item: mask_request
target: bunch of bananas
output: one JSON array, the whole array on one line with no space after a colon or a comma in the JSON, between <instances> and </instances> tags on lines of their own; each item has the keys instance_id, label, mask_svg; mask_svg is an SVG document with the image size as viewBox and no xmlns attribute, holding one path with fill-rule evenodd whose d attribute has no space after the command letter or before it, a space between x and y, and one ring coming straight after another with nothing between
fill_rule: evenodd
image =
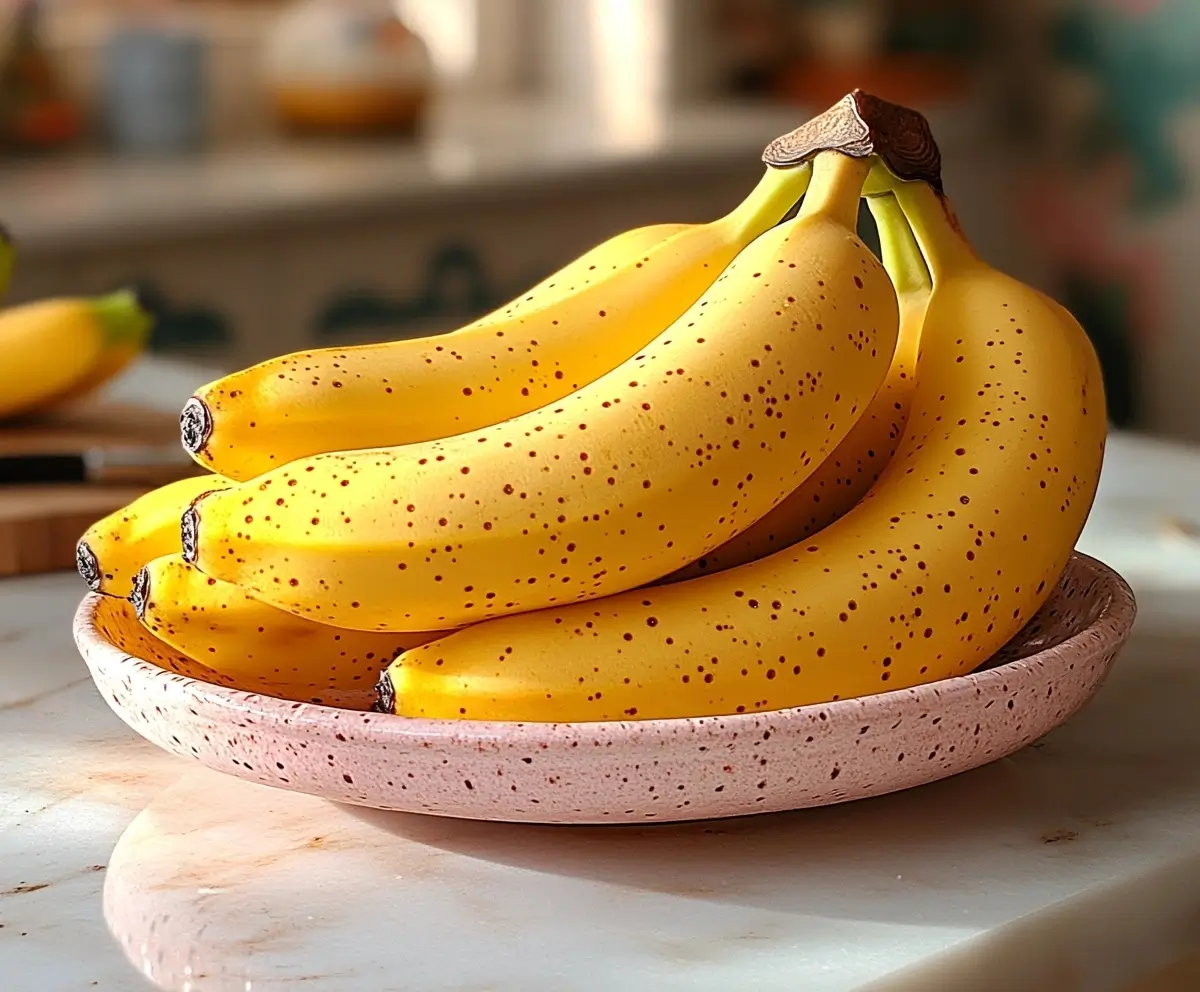
<instances>
[{"instance_id":1,"label":"bunch of bananas","mask_svg":"<svg viewBox=\"0 0 1200 992\"><path fill-rule=\"evenodd\" d=\"M909 687L973 670L1011 638L1049 596L1083 526L1098 482L1107 427L1100 369L1084 330L1054 301L988 266L969 245L941 188L938 150L921 115L855 91L825 113L767 146L763 181L735 211L711 224L644 227L605 242L501 309L445 337L287 355L213 382L189 400L181 418L184 446L213 473L154 492L92 528L79 546L80 567L94 590L128 596L148 632L216 672L267 680L285 698L316 699L377 675L378 708L411 717L532 721L628 720L755 712ZM880 230L882 264L854 233L864 195Z\"/></svg>"},{"instance_id":2,"label":"bunch of bananas","mask_svg":"<svg viewBox=\"0 0 1200 992\"><path fill-rule=\"evenodd\" d=\"M92 298L53 298L12 307L0 312L0 349L6 358L0 365L0 420L35 413L76 400L98 389L121 371L143 350L152 330L153 316L137 292L126 289ZM16 255L12 238L0 228L0 296L7 289Z\"/></svg>"}]
</instances>

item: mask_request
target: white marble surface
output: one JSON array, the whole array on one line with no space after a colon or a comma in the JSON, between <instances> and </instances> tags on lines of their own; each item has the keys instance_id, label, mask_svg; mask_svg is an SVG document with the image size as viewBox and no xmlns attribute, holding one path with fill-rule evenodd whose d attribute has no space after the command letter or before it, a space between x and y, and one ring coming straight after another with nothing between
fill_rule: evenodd
<instances>
[{"instance_id":1,"label":"white marble surface","mask_svg":"<svg viewBox=\"0 0 1200 992\"><path fill-rule=\"evenodd\" d=\"M1128 574L1140 596L1142 615L1128 649L1096 701L1065 727L1010 759L920 790L821 810L681 827L565 829L460 822L357 810L238 782L164 755L125 729L96 695L69 640L68 618L83 589L70 574L0 582L0 986L5 992L102 990L400 990L733 990L1115 989L1200 945L1200 623L1193 606L1200 579L1200 544L1187 536L1189 512L1200 522L1200 454L1119 435L1112 443L1099 505L1081 547Z\"/></svg>"}]
</instances>

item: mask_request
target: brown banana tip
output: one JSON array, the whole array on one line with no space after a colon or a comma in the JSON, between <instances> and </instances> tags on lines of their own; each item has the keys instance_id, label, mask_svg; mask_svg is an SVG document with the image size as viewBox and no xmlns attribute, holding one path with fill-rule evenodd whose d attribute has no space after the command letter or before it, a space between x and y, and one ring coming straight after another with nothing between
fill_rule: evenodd
<instances>
[{"instance_id":1,"label":"brown banana tip","mask_svg":"<svg viewBox=\"0 0 1200 992\"><path fill-rule=\"evenodd\" d=\"M147 567L139 570L134 579L133 586L129 599L139 620L144 618L150 591L150 581Z\"/></svg>"},{"instance_id":2,"label":"brown banana tip","mask_svg":"<svg viewBox=\"0 0 1200 992\"><path fill-rule=\"evenodd\" d=\"M12 246L14 242L14 239L9 228L1 222L0 224L0 244L7 246Z\"/></svg>"},{"instance_id":3,"label":"brown banana tip","mask_svg":"<svg viewBox=\"0 0 1200 992\"><path fill-rule=\"evenodd\" d=\"M102 575L96 556L86 541L79 541L76 547L76 566L78 572L90 590L97 593L100 589Z\"/></svg>"},{"instance_id":4,"label":"brown banana tip","mask_svg":"<svg viewBox=\"0 0 1200 992\"><path fill-rule=\"evenodd\" d=\"M213 426L211 413L205 402L198 397L192 396L187 400L180 414L180 426L182 446L193 456L203 450L211 437Z\"/></svg>"},{"instance_id":5,"label":"brown banana tip","mask_svg":"<svg viewBox=\"0 0 1200 992\"><path fill-rule=\"evenodd\" d=\"M389 676L387 667L381 673L375 685L375 698L370 709L374 712L390 714L395 714L396 696L394 686Z\"/></svg>"},{"instance_id":6,"label":"brown banana tip","mask_svg":"<svg viewBox=\"0 0 1200 992\"><path fill-rule=\"evenodd\" d=\"M199 514L194 503L181 516L180 532L182 556L187 563L195 564L198 555Z\"/></svg>"},{"instance_id":7,"label":"brown banana tip","mask_svg":"<svg viewBox=\"0 0 1200 992\"><path fill-rule=\"evenodd\" d=\"M926 118L919 112L856 89L826 111L792 131L775 139L768 144L763 154L764 163L775 168L788 168L803 164L822 151L837 151L858 159L876 154L897 178L903 181L923 181L943 194L940 152Z\"/></svg>"}]
</instances>

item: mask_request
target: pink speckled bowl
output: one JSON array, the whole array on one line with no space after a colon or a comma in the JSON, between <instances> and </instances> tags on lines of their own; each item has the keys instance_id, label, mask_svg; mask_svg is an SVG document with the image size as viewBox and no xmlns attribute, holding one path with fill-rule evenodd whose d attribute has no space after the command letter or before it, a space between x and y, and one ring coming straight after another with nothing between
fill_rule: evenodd
<instances>
[{"instance_id":1,"label":"pink speckled bowl","mask_svg":"<svg viewBox=\"0 0 1200 992\"><path fill-rule=\"evenodd\" d=\"M173 753L252 781L364 806L470 818L555 823L610 823L704 819L830 804L904 789L956 774L1010 754L1067 720L1096 693L1128 634L1136 612L1132 593L1120 576L1096 560L1076 554L1050 601L986 669L922 687L773 712L709 718L577 724L518 724L414 719L282 700L193 678L186 665L156 652L157 664L131 655L140 645L119 646L100 632L101 596L88 595L77 612L74 636L99 690L118 715L148 740Z\"/></svg>"}]
</instances>

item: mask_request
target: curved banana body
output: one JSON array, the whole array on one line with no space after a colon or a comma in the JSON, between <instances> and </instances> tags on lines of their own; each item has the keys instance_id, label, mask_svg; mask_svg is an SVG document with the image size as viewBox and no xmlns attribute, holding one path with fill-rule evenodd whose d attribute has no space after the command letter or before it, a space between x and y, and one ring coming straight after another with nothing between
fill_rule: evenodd
<instances>
[{"instance_id":1,"label":"curved banana body","mask_svg":"<svg viewBox=\"0 0 1200 992\"><path fill-rule=\"evenodd\" d=\"M780 551L828 526L857 504L877 480L898 447L906 423L915 380L914 373L920 335L931 288L928 273L918 247L893 195L870 196L868 203L878 222L884 264L897 291L900 318L898 343L882 387L841 443L797 489L759 521L721 546L660 581L670 583L722 571Z\"/></svg>"},{"instance_id":2,"label":"curved banana body","mask_svg":"<svg viewBox=\"0 0 1200 992\"><path fill-rule=\"evenodd\" d=\"M31 412L79 395L79 386L89 382L95 387L94 374L108 348L146 341L153 320L132 292L125 290L95 298L66 298L46 300L14 307L0 314L0 352L5 358L0 364L0 418Z\"/></svg>"},{"instance_id":3,"label":"curved banana body","mask_svg":"<svg viewBox=\"0 0 1200 992\"><path fill-rule=\"evenodd\" d=\"M255 597L316 620L359 629L429 630L616 593L658 578L729 539L781 501L845 436L882 383L895 346L898 318L895 293L882 267L853 231L866 163L832 152L815 159L812 186L797 218L761 236L734 261L709 292L647 348L608 375L555 404L472 434L397 448L326 454L294 463L243 486L199 500L185 519L185 554L207 574L241 585Z\"/></svg>"},{"instance_id":4,"label":"curved banana body","mask_svg":"<svg viewBox=\"0 0 1200 992\"><path fill-rule=\"evenodd\" d=\"M382 633L343 630L300 618L255 600L236 587L204 576L176 554L153 559L137 575L130 599L141 623L152 635L184 655L231 679L231 685L286 688L288 697L321 703L331 692L362 691L372 685L381 667L401 652L439 635Z\"/></svg>"},{"instance_id":5,"label":"curved banana body","mask_svg":"<svg viewBox=\"0 0 1200 992\"><path fill-rule=\"evenodd\" d=\"M91 590L121 597L129 596L135 574L149 561L164 555L177 554L181 551L180 517L194 499L206 492L235 484L220 476L207 473L175 481L151 491L93 524L80 539L76 547L76 562L78 571Z\"/></svg>"},{"instance_id":6,"label":"curved banana body","mask_svg":"<svg viewBox=\"0 0 1200 992\"><path fill-rule=\"evenodd\" d=\"M103 595L95 605L92 623L104 639L135 658L153 663L162 668L190 678L233 687L233 680L220 677L214 670L187 657L157 638L141 625L132 604L127 599Z\"/></svg>"},{"instance_id":7,"label":"curved banana body","mask_svg":"<svg viewBox=\"0 0 1200 992\"><path fill-rule=\"evenodd\" d=\"M896 194L932 273L933 288L922 333L912 408L903 441L880 479L858 506L806 542L753 563L691 581L480 624L401 655L380 680L381 705L402 714L427 717L539 721L621 720L755 712L875 693L933 681L973 670L1013 636L1049 596L1083 526L1099 479L1107 424L1100 368L1086 334L1065 311L976 258L930 185L897 183Z\"/></svg>"},{"instance_id":8,"label":"curved banana body","mask_svg":"<svg viewBox=\"0 0 1200 992\"><path fill-rule=\"evenodd\" d=\"M327 451L407 444L460 434L493 425L560 399L620 365L657 336L699 298L743 247L779 221L806 191L808 169L768 170L752 194L727 216L708 224L639 229L609 240L500 310L450 335L299 353L267 361L209 384L188 401L180 418L184 445L202 465L244 481L299 458Z\"/></svg>"}]
</instances>

